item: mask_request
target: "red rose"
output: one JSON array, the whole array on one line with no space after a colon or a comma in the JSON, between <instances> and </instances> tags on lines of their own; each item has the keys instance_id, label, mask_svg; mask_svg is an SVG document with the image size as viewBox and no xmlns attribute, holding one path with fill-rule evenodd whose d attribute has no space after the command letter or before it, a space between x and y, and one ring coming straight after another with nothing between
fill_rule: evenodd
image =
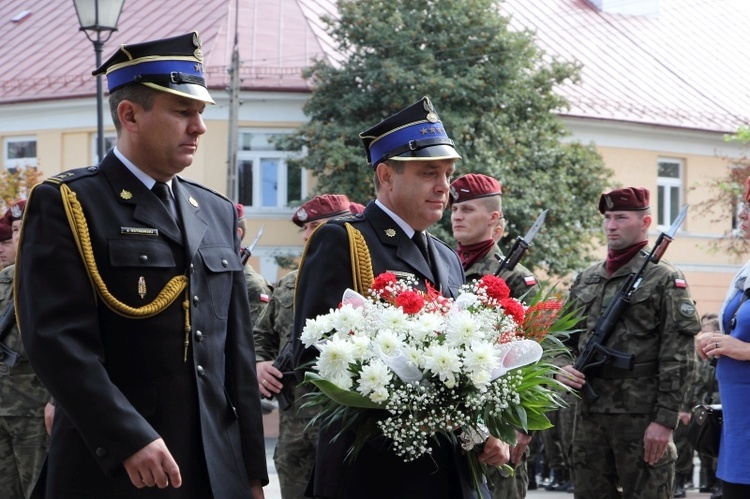
<instances>
[{"instance_id":1,"label":"red rose","mask_svg":"<svg viewBox=\"0 0 750 499\"><path fill-rule=\"evenodd\" d=\"M409 290L397 295L395 301L396 306L400 307L406 314L416 314L423 308L425 301L423 297L417 292Z\"/></svg>"},{"instance_id":2,"label":"red rose","mask_svg":"<svg viewBox=\"0 0 750 499\"><path fill-rule=\"evenodd\" d=\"M480 286L484 288L489 298L499 301L510 297L510 289L503 279L491 274L487 274L482 277L479 282Z\"/></svg>"}]
</instances>

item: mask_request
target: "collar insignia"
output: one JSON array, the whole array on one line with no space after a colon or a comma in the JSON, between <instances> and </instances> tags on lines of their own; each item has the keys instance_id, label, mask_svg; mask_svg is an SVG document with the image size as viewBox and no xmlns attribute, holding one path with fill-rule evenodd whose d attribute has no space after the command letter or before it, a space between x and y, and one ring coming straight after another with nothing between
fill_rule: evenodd
<instances>
[{"instance_id":1,"label":"collar insignia","mask_svg":"<svg viewBox=\"0 0 750 499\"><path fill-rule=\"evenodd\" d=\"M131 192L124 189L120 192L120 197L125 200L129 200L132 199L132 194Z\"/></svg>"},{"instance_id":2,"label":"collar insignia","mask_svg":"<svg viewBox=\"0 0 750 499\"><path fill-rule=\"evenodd\" d=\"M189 197L188 201L193 207L198 208L198 203L192 196L190 197Z\"/></svg>"},{"instance_id":3,"label":"collar insignia","mask_svg":"<svg viewBox=\"0 0 750 499\"><path fill-rule=\"evenodd\" d=\"M385 232L386 236L390 237L394 237L396 235L396 231L394 229L390 228L388 229L386 229Z\"/></svg>"}]
</instances>

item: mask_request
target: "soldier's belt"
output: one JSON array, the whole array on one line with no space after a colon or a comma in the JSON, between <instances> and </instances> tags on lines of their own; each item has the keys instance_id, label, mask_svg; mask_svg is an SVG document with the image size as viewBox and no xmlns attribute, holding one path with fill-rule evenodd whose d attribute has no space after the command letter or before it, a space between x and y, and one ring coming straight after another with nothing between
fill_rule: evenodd
<instances>
[{"instance_id":1,"label":"soldier's belt","mask_svg":"<svg viewBox=\"0 0 750 499\"><path fill-rule=\"evenodd\" d=\"M652 361L653 362L639 363L635 363L632 370L621 369L606 365L602 366L595 376L602 379L620 379L631 378L652 377L657 375L658 371L658 362Z\"/></svg>"}]
</instances>

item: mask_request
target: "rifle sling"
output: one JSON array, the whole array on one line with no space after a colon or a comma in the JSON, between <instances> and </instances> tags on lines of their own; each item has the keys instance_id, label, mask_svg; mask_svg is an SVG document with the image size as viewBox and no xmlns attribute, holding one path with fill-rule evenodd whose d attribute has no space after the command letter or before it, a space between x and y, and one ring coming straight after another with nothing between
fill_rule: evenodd
<instances>
[{"instance_id":1,"label":"rifle sling","mask_svg":"<svg viewBox=\"0 0 750 499\"><path fill-rule=\"evenodd\" d=\"M604 365L598 370L594 376L601 379L620 379L633 378L652 377L658 374L658 361L650 361L652 362L635 363L632 370L622 369L616 368L609 365Z\"/></svg>"}]
</instances>

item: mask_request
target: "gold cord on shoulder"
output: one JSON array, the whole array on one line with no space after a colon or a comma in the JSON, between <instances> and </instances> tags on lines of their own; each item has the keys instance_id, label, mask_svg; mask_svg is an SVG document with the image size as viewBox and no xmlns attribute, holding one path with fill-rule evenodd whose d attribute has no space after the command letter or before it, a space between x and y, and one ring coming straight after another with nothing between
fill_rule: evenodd
<instances>
[{"instance_id":1,"label":"gold cord on shoulder","mask_svg":"<svg viewBox=\"0 0 750 499\"><path fill-rule=\"evenodd\" d=\"M353 279L356 291L361 294L365 294L370 288L374 279L370 253L363 235L349 223L344 224L348 235Z\"/></svg>"},{"instance_id":2,"label":"gold cord on shoulder","mask_svg":"<svg viewBox=\"0 0 750 499\"><path fill-rule=\"evenodd\" d=\"M76 243L88 274L94 288L107 306L115 313L130 318L138 319L151 317L161 312L171 305L187 286L188 278L183 275L175 276L168 282L151 303L137 308L128 305L120 301L110 293L98 270L94 256L88 226L81 205L75 193L64 183L60 187L64 208ZM190 322L186 311L186 323Z\"/></svg>"}]
</instances>

